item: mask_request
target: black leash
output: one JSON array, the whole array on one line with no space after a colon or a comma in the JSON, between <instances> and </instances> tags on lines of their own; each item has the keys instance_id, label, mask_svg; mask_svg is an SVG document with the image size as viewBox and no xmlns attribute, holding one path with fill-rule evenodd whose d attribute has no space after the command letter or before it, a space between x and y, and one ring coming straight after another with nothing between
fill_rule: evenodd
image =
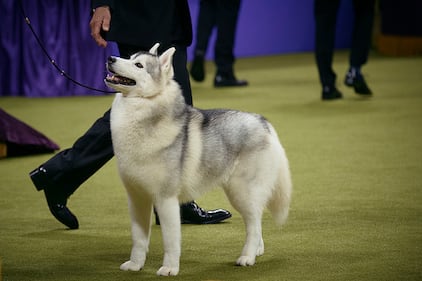
<instances>
[{"instance_id":1,"label":"black leash","mask_svg":"<svg viewBox=\"0 0 422 281\"><path fill-rule=\"evenodd\" d=\"M26 23L30 29L36 40L39 45L52 64L57 70L61 75L65 77L72 82L77 85L91 90L106 93L117 93L114 91L109 91L95 88L81 83L77 81L73 78L57 65L56 61L53 59L51 57L42 43L40 39L34 30L28 17L27 17L23 7L22 1L20 0L19 3L21 11Z\"/></svg>"}]
</instances>

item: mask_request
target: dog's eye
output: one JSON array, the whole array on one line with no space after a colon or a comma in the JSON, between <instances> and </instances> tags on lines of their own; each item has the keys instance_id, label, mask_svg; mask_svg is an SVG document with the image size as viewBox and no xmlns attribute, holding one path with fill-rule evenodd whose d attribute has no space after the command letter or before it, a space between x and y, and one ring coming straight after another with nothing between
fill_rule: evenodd
<instances>
[{"instance_id":1,"label":"dog's eye","mask_svg":"<svg viewBox=\"0 0 422 281\"><path fill-rule=\"evenodd\" d=\"M139 63L135 63L135 66L139 68L143 68L143 65L142 64L138 62Z\"/></svg>"}]
</instances>

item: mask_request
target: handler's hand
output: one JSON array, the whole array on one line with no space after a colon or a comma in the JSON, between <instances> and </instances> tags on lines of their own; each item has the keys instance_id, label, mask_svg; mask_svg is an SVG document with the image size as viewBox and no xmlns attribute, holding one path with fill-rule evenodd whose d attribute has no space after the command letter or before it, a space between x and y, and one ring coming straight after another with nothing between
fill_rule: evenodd
<instances>
[{"instance_id":1,"label":"handler's hand","mask_svg":"<svg viewBox=\"0 0 422 281\"><path fill-rule=\"evenodd\" d=\"M108 6L102 6L95 9L90 22L91 35L97 44L102 47L106 47L108 42L103 39L100 34L101 30L108 31L109 31L111 17L110 10Z\"/></svg>"}]
</instances>

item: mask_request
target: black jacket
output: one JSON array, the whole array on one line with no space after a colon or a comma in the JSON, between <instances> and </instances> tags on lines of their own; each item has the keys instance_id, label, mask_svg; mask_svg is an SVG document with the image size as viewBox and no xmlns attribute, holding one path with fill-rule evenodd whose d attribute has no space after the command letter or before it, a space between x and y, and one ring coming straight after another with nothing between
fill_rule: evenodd
<instances>
[{"instance_id":1,"label":"black jacket","mask_svg":"<svg viewBox=\"0 0 422 281\"><path fill-rule=\"evenodd\" d=\"M192 26L189 8L187 0L91 0L92 9L102 6L109 6L111 11L111 22L110 31L104 35L105 39L109 41L114 41L118 43L133 45L138 46L144 49L148 49L156 43L160 43L160 47L164 49L172 45L180 45L189 46L192 42Z\"/></svg>"}]
</instances>

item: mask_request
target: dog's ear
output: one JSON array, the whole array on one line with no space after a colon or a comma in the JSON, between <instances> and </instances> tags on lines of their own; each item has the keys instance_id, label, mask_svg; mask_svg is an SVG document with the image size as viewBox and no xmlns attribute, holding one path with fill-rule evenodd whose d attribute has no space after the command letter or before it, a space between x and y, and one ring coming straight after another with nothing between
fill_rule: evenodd
<instances>
[{"instance_id":1,"label":"dog's ear","mask_svg":"<svg viewBox=\"0 0 422 281\"><path fill-rule=\"evenodd\" d=\"M149 50L149 53L153 55L157 55L157 50L160 45L161 44L157 43Z\"/></svg>"},{"instance_id":2,"label":"dog's ear","mask_svg":"<svg viewBox=\"0 0 422 281\"><path fill-rule=\"evenodd\" d=\"M174 47L171 47L162 54L159 58L161 69L164 73L166 73L169 78L172 78L173 76L173 72L172 59L174 54L176 50Z\"/></svg>"}]
</instances>

